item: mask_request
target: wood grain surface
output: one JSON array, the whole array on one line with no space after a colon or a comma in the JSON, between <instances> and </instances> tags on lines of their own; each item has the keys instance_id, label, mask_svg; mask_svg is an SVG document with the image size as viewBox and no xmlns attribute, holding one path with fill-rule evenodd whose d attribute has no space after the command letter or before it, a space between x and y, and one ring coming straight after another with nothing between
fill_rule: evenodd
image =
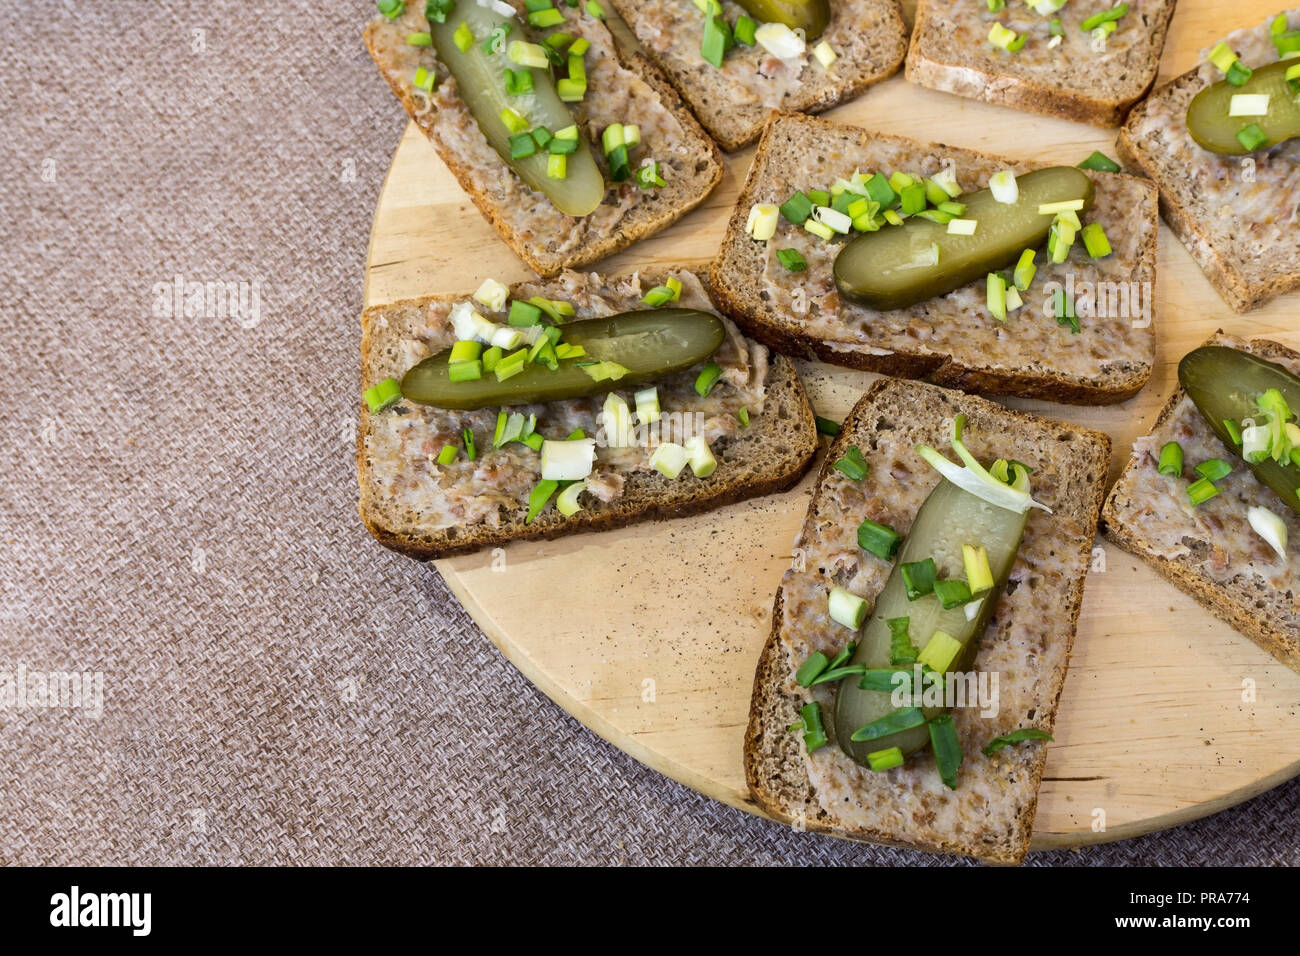
<instances>
[{"instance_id":1,"label":"wood grain surface","mask_svg":"<svg viewBox=\"0 0 1300 956\"><path fill-rule=\"evenodd\" d=\"M589 728L650 766L727 804L755 812L744 783L741 748L754 667L769 627L772 600L810 496L811 478L785 495L741 503L701 517L509 548L438 562L438 570L487 635L530 680ZM1185 822L1242 801L1300 772L1300 678L1158 577L1140 561L1099 539L1040 799L1033 846L1041 849L1121 838ZM410 124L399 145L376 211L366 273L366 305L435 292L471 292L488 276L511 282L531 275L475 210L418 130ZM1241 335L1267 335L1300 348L1293 316L1300 297L1289 295L1247 316L1236 316L1219 298L1177 239L1162 224L1156 296L1157 368L1147 389L1126 404L1085 409L1012 399L1010 405L1104 430L1114 438L1113 479L1174 385L1176 360L1219 327ZM1113 155L1114 133L995 107L912 86L899 75L826 115L841 122L1012 156L1074 164L1097 148ZM706 203L672 228L599 265L612 273L662 263L707 263L715 254L753 149L729 155L724 181ZM1231 28L1258 24L1276 10L1275 3L1181 0L1162 61L1160 83L1195 65L1199 52ZM871 376L816 363L799 365L820 414L839 419L847 412Z\"/></svg>"}]
</instances>

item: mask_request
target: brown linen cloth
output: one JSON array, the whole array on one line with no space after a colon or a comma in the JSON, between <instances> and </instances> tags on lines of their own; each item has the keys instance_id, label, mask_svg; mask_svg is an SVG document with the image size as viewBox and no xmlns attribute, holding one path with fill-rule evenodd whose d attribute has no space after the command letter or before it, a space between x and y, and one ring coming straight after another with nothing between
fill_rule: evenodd
<instances>
[{"instance_id":1,"label":"brown linen cloth","mask_svg":"<svg viewBox=\"0 0 1300 956\"><path fill-rule=\"evenodd\" d=\"M13 864L742 863L946 863L951 861L803 835L715 803L646 769L582 728L518 676L467 618L434 571L375 545L357 519L352 455L363 265L372 208L405 120L358 39L369 3L128 2L8 4L0 8L3 185L0 189L0 316L5 424L0 441L5 473L0 505L0 672L102 672L103 714L43 708L0 709L0 861ZM1030 863L1298 863L1294 819L1300 783L1291 783L1243 806L1172 832L1074 853L1035 854ZM176 316L171 291L178 275L185 282L231 282L248 307L235 316L206 300Z\"/></svg>"}]
</instances>

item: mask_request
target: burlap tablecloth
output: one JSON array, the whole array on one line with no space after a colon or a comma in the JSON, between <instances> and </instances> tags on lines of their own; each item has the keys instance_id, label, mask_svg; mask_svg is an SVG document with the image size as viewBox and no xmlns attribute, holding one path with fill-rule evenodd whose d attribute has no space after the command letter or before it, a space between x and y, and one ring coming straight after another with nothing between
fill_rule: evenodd
<instances>
[{"instance_id":1,"label":"burlap tablecloth","mask_svg":"<svg viewBox=\"0 0 1300 956\"><path fill-rule=\"evenodd\" d=\"M945 863L950 861L802 835L715 803L648 770L585 730L521 678L458 607L435 571L378 548L357 520L352 453L363 261L376 195L405 120L358 41L369 3L120 0L31 4L8 0L0 11L0 108L4 113L0 199L5 481L0 499L0 671L27 680L27 705L0 709L0 859L7 863ZM1297 863L1295 782L1237 808L1171 832L1073 853L1035 854L1031 863ZM102 673L102 715L95 719L88 679L82 709L40 707L32 687L52 671ZM246 308L233 314L207 295L176 312L176 281L229 284Z\"/></svg>"}]
</instances>

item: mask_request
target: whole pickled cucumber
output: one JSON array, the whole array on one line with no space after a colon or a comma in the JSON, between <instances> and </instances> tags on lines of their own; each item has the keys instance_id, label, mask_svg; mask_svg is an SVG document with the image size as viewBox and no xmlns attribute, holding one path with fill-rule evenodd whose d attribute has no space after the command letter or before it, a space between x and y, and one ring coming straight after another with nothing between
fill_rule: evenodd
<instances>
[{"instance_id":1,"label":"whole pickled cucumber","mask_svg":"<svg viewBox=\"0 0 1300 956\"><path fill-rule=\"evenodd\" d=\"M739 5L760 22L774 22L783 24L792 29L803 29L807 40L811 41L821 36L829 24L831 14L829 0L737 0Z\"/></svg>"},{"instance_id":2,"label":"whole pickled cucumber","mask_svg":"<svg viewBox=\"0 0 1300 956\"><path fill-rule=\"evenodd\" d=\"M996 600L1009 575L1024 532L1027 515L997 507L943 479L923 503L902 546L895 565L864 628L852 662L873 669L900 669L912 672L912 664L892 667L889 619L907 617L912 643L921 650L936 630L942 630L964 645L948 670L964 670L969 666ZM869 741L853 741L854 732L895 711L889 692L861 689L858 676L849 676L838 685L833 727L840 747L857 762L866 765L868 754L898 746L905 757L930 743L929 729L924 724ZM944 609L938 596L932 593L909 601L900 566L933 557L940 577L960 577L963 568L962 545L985 546L995 586L976 599L981 602L973 619L967 620L965 606ZM945 708L923 708L927 721Z\"/></svg>"},{"instance_id":3,"label":"whole pickled cucumber","mask_svg":"<svg viewBox=\"0 0 1300 956\"><path fill-rule=\"evenodd\" d=\"M1229 418L1239 425L1247 418L1263 421L1256 399L1269 389L1278 389L1291 409L1300 411L1300 379L1282 367L1251 354L1226 346L1203 346L1187 354L1179 364L1179 382L1217 436L1233 451L1240 454L1240 445L1234 442L1223 421ZM1287 506L1300 514L1300 467L1266 458L1258 463L1246 462L1259 480L1275 491Z\"/></svg>"},{"instance_id":4,"label":"whole pickled cucumber","mask_svg":"<svg viewBox=\"0 0 1300 956\"><path fill-rule=\"evenodd\" d=\"M1083 172L1073 167L1050 167L1018 176L1018 200L1010 205L996 201L988 188L959 198L966 208L962 218L978 222L974 236L949 234L946 225L913 215L900 226L886 226L875 232L862 233L842 247L834 262L834 277L840 293L849 300L877 310L901 309L944 294L1013 264L1025 248L1037 248L1046 241L1054 216L1037 212L1040 204L1082 199L1086 211L1095 195L1092 180ZM929 257L933 244L940 246L936 264Z\"/></svg>"},{"instance_id":5,"label":"whole pickled cucumber","mask_svg":"<svg viewBox=\"0 0 1300 956\"><path fill-rule=\"evenodd\" d=\"M1235 86L1224 80L1204 88L1192 99L1187 112L1187 128L1194 140L1205 149L1218 154L1241 155L1250 152L1237 137L1238 132L1253 123L1269 138L1256 149L1266 149L1286 140L1300 135L1300 108L1285 79L1286 70L1295 64L1296 60L1282 60L1257 69L1243 86ZM1264 94L1269 96L1266 115L1233 117L1229 115L1232 96L1244 94Z\"/></svg>"},{"instance_id":6,"label":"whole pickled cucumber","mask_svg":"<svg viewBox=\"0 0 1300 956\"><path fill-rule=\"evenodd\" d=\"M410 401L444 408L467 409L546 402L599 394L657 380L707 360L723 342L725 331L720 318L710 313L686 308L667 308L623 313L607 317L573 322L562 326L564 342L584 348L586 355L579 359L561 361L555 371L542 364L528 363L523 372L499 382L493 373L484 373L481 379L453 383L448 376L450 348L423 360L408 371L401 381L402 395ZM597 382L577 363L611 361L629 370L621 377Z\"/></svg>"},{"instance_id":7,"label":"whole pickled cucumber","mask_svg":"<svg viewBox=\"0 0 1300 956\"><path fill-rule=\"evenodd\" d=\"M552 133L576 124L571 112L558 95L548 69L531 68L533 89L529 94L507 95L504 83L504 70L522 68L507 57L508 43L522 38L518 18L506 17L471 0L461 0L443 23L430 22L429 27L438 58L454 75L458 91L490 145L527 185L545 194L562 213L577 217L587 215L600 206L605 194L605 181L591 154L589 145L579 128L577 151L567 155L565 178L552 178L547 175L548 152L541 150L528 157L513 160L509 141L513 133L502 118L503 109L513 109L527 121L530 129L544 126ZM475 39L463 52L453 38L462 23L468 26ZM483 48L495 31L508 26L510 31L490 51Z\"/></svg>"}]
</instances>

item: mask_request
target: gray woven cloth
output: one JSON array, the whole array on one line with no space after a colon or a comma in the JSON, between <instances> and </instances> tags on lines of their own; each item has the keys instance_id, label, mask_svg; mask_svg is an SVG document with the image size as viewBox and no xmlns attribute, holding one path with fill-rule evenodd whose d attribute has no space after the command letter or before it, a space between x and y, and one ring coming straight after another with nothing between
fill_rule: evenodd
<instances>
[{"instance_id":1,"label":"gray woven cloth","mask_svg":"<svg viewBox=\"0 0 1300 956\"><path fill-rule=\"evenodd\" d=\"M517 675L454 601L435 571L380 549L358 523L352 457L362 280L368 229L381 181L405 121L357 38L369 4L206 2L6 3L0 11L0 97L3 101L0 273L4 409L0 511L0 672L24 675L28 706L0 710L0 862L28 864L590 863L594 864L947 863L951 861L803 835L715 803L650 771L588 732ZM1294 819L1300 783L1291 783L1236 809L1174 831L1078 852L1034 854L1030 863L1299 863ZM95 720L91 677L79 709L39 707L31 687L52 671L102 673L102 715ZM233 283L247 307L233 315L204 298L176 314L173 288L180 282Z\"/></svg>"}]
</instances>

